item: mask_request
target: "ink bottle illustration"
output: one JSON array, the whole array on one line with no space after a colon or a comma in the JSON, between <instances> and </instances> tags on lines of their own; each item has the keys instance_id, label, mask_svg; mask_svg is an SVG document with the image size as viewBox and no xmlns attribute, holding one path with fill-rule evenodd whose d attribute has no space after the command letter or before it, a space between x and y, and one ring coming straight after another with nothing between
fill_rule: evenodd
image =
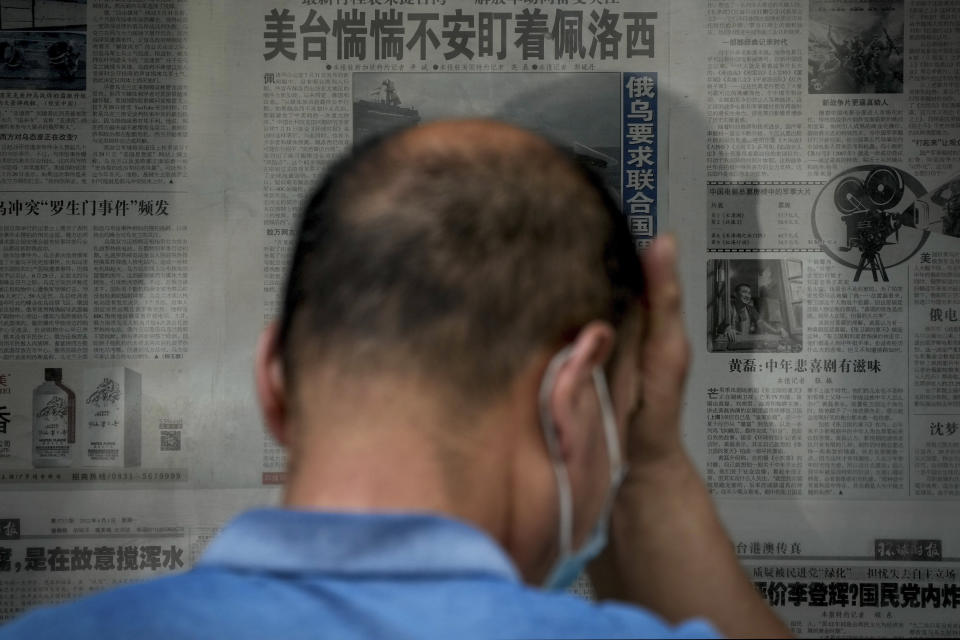
<instances>
[{"instance_id":1,"label":"ink bottle illustration","mask_svg":"<svg viewBox=\"0 0 960 640\"><path fill-rule=\"evenodd\" d=\"M62 368L44 368L45 382L34 389L33 396L33 467L66 467L72 464L72 445L76 437L76 402L74 392L62 384Z\"/></svg>"}]
</instances>

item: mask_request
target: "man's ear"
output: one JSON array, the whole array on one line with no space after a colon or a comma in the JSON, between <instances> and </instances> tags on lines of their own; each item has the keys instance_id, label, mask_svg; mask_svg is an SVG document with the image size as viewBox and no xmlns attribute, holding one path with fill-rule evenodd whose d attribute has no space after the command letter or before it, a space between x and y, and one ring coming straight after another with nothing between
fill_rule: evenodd
<instances>
[{"instance_id":1,"label":"man's ear","mask_svg":"<svg viewBox=\"0 0 960 640\"><path fill-rule=\"evenodd\" d=\"M290 434L288 428L288 410L284 374L277 343L278 328L276 322L271 322L261 333L256 347L254 368L256 392L265 424L276 441L285 447L289 444Z\"/></svg>"},{"instance_id":2,"label":"man's ear","mask_svg":"<svg viewBox=\"0 0 960 640\"><path fill-rule=\"evenodd\" d=\"M612 326L604 321L595 320L584 326L570 346L570 354L557 372L553 389L550 395L550 408L557 431L557 436L561 455L565 461L569 460L574 449L580 447L584 437L589 431L586 426L599 415L596 408L597 398L593 378L593 368L604 366L613 351L616 333Z\"/></svg>"}]
</instances>

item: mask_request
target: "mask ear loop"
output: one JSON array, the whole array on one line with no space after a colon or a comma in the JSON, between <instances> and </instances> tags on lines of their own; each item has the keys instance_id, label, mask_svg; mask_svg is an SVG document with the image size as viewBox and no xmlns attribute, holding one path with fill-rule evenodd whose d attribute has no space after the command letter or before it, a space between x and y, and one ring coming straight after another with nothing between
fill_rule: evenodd
<instances>
[{"instance_id":1,"label":"mask ear loop","mask_svg":"<svg viewBox=\"0 0 960 640\"><path fill-rule=\"evenodd\" d=\"M567 346L556 354L549 363L541 382L538 398L541 424L551 461L557 485L559 509L559 558L567 558L572 552L572 498L568 472L562 461L562 456L550 405L550 396L553 390L557 372L570 356L572 352L572 346Z\"/></svg>"},{"instance_id":2,"label":"mask ear loop","mask_svg":"<svg viewBox=\"0 0 960 640\"><path fill-rule=\"evenodd\" d=\"M611 486L617 489L622 483L627 473L627 466L623 460L611 396L605 375L600 367L595 367L592 373L598 397L603 423L609 461Z\"/></svg>"},{"instance_id":3,"label":"mask ear loop","mask_svg":"<svg viewBox=\"0 0 960 640\"><path fill-rule=\"evenodd\" d=\"M627 474L627 467L622 456L612 399L604 372L600 367L595 367L592 373L601 413L606 442L610 475L610 488L605 499L601 517L605 520L609 518L619 489ZM606 523L597 523L601 526L606 527Z\"/></svg>"}]
</instances>

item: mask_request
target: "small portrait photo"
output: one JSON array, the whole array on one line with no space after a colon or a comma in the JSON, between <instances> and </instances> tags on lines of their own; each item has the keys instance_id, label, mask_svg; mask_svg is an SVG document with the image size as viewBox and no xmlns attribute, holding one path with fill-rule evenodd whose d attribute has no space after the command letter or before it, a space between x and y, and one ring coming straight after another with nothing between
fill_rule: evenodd
<instances>
[{"instance_id":1,"label":"small portrait photo","mask_svg":"<svg viewBox=\"0 0 960 640\"><path fill-rule=\"evenodd\" d=\"M737 259L733 260L710 260L707 264L707 288L708 350L713 352L728 351L763 352L800 352L803 345L803 266L800 260Z\"/></svg>"}]
</instances>

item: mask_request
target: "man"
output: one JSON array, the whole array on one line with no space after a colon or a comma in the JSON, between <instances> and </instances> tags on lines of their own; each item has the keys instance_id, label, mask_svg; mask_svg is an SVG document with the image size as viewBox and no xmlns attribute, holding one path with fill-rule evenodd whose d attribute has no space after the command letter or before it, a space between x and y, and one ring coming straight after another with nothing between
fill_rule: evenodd
<instances>
[{"instance_id":1,"label":"man","mask_svg":"<svg viewBox=\"0 0 960 640\"><path fill-rule=\"evenodd\" d=\"M128 587L30 616L8 628L9 635L154 638L203 637L667 637L785 635L787 630L761 600L740 568L701 480L682 447L678 416L688 356L671 240L655 243L640 266L622 218L600 184L560 150L535 136L492 121L465 121L428 124L367 145L332 169L303 212L279 322L265 331L256 350L256 387L267 425L290 455L283 509L252 511L227 526L195 569L183 575ZM598 594L642 605L598 604L540 586L564 587L601 543L609 519L612 544L592 568Z\"/></svg>"},{"instance_id":2,"label":"man","mask_svg":"<svg viewBox=\"0 0 960 640\"><path fill-rule=\"evenodd\" d=\"M735 286L732 302L734 316L732 324L728 326L725 333L730 342L736 342L739 336L755 334L773 334L785 339L790 337L784 328L773 325L765 319L755 306L750 285L742 283ZM769 277L769 271L765 277Z\"/></svg>"}]
</instances>

